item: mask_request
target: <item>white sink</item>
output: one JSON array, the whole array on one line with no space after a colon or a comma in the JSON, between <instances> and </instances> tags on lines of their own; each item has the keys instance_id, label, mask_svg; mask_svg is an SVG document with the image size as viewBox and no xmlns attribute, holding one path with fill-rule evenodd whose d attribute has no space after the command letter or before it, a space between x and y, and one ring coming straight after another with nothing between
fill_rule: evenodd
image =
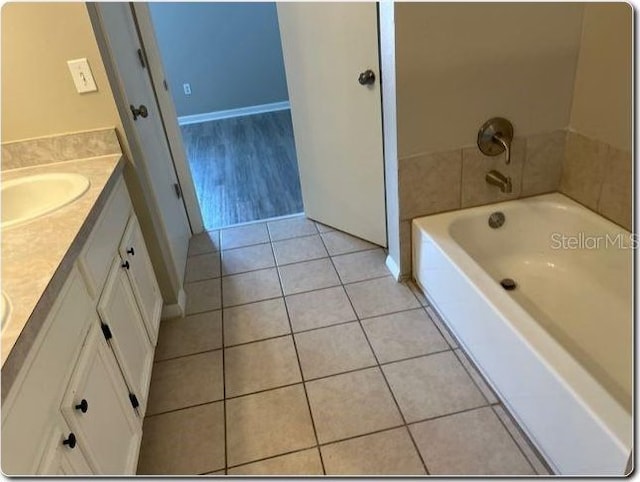
<instances>
[{"instance_id":1,"label":"white sink","mask_svg":"<svg viewBox=\"0 0 640 482\"><path fill-rule=\"evenodd\" d=\"M86 177L78 174L68 173L51 173L24 177L4 182L1 187L1 227L5 228L29 221L52 212L76 200L86 192L90 184Z\"/></svg>"}]
</instances>

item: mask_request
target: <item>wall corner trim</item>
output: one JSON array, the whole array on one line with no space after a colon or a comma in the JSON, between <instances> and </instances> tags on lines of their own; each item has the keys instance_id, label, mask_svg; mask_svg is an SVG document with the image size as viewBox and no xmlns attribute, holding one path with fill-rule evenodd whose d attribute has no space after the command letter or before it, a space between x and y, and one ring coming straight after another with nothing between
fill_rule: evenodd
<instances>
[{"instance_id":1,"label":"wall corner trim","mask_svg":"<svg viewBox=\"0 0 640 482\"><path fill-rule=\"evenodd\" d=\"M179 317L183 317L186 313L186 294L183 288L180 288L178 295L178 299L176 303L169 305L164 305L162 309L161 316L161 320Z\"/></svg>"},{"instance_id":2,"label":"wall corner trim","mask_svg":"<svg viewBox=\"0 0 640 482\"><path fill-rule=\"evenodd\" d=\"M394 259L389 255L386 258L386 259L385 263L387 267L396 281L401 281L401 276L400 269L398 265Z\"/></svg>"},{"instance_id":3,"label":"wall corner trim","mask_svg":"<svg viewBox=\"0 0 640 482\"><path fill-rule=\"evenodd\" d=\"M178 117L178 123L180 126L205 122L215 120L238 117L244 116L290 109L290 101L282 101L273 103L250 106L233 109L191 115L181 116Z\"/></svg>"}]
</instances>

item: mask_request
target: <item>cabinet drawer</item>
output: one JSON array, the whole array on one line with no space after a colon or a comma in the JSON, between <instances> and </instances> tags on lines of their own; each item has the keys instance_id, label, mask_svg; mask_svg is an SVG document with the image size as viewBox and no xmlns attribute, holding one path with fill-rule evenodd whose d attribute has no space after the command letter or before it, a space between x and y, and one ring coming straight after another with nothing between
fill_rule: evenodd
<instances>
[{"instance_id":1,"label":"cabinet drawer","mask_svg":"<svg viewBox=\"0 0 640 482\"><path fill-rule=\"evenodd\" d=\"M43 435L49 432L52 420L59 415L59 406L92 319L95 319L95 308L77 269L74 267L40 332L20 373L2 407L2 469L6 475L35 474L44 446Z\"/></svg>"},{"instance_id":2,"label":"cabinet drawer","mask_svg":"<svg viewBox=\"0 0 640 482\"><path fill-rule=\"evenodd\" d=\"M121 177L110 196L79 257L79 265L92 297L97 297L101 291L109 270L110 262L116 254L129 217L132 211L131 201L123 178Z\"/></svg>"},{"instance_id":3,"label":"cabinet drawer","mask_svg":"<svg viewBox=\"0 0 640 482\"><path fill-rule=\"evenodd\" d=\"M81 449L77 447L72 448L62 442L70 436L71 430L60 415L53 421L53 425L47 439L47 445L41 462L37 472L38 475L60 476L64 475L66 476L89 475L93 474Z\"/></svg>"},{"instance_id":4,"label":"cabinet drawer","mask_svg":"<svg viewBox=\"0 0 640 482\"><path fill-rule=\"evenodd\" d=\"M76 449L82 449L95 473L103 475L125 475L135 473L141 436L141 428L134 410L129 400L129 392L121 376L113 354L107 345L97 322L96 322L89 335L62 403L61 410L76 440Z\"/></svg>"}]
</instances>

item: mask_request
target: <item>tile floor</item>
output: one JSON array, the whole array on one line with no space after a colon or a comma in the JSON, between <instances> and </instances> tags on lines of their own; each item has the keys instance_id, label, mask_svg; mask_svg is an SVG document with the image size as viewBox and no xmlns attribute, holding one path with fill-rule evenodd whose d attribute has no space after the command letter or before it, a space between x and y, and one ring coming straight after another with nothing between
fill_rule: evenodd
<instances>
[{"instance_id":1,"label":"tile floor","mask_svg":"<svg viewBox=\"0 0 640 482\"><path fill-rule=\"evenodd\" d=\"M296 475L545 474L549 471L414 283L396 283L385 269L383 249L300 217L200 234L191 240L186 277L187 317L161 322L138 468L138 474Z\"/></svg>"}]
</instances>

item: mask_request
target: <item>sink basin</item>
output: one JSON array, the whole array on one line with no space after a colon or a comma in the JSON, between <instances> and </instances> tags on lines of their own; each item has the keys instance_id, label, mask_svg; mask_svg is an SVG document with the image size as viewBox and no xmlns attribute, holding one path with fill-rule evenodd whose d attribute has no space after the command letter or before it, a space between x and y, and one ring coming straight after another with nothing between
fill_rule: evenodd
<instances>
[{"instance_id":1,"label":"sink basin","mask_svg":"<svg viewBox=\"0 0 640 482\"><path fill-rule=\"evenodd\" d=\"M2 183L1 194L2 210L0 227L5 228L29 221L57 210L79 198L89 188L90 182L85 176L71 173L52 173L24 177L8 181Z\"/></svg>"}]
</instances>

